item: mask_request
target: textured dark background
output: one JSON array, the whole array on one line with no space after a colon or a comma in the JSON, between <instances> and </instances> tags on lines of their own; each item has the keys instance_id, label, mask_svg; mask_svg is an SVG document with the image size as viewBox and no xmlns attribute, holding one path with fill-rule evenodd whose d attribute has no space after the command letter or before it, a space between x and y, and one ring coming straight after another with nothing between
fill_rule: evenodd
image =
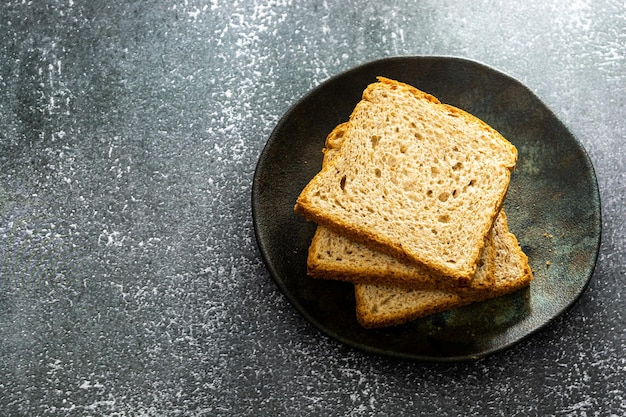
<instances>
[{"instance_id":1,"label":"textured dark background","mask_svg":"<svg viewBox=\"0 0 626 417\"><path fill-rule=\"evenodd\" d=\"M622 297L626 268L626 143L626 7L622 1L430 1L344 2L135 1L85 2L79 0L19 1L0 3L0 415L270 415L626 415L626 324ZM602 201L603 231L599 260L592 282L578 303L544 330L508 350L476 362L455 364L412 363L365 354L323 336L298 314L276 288L260 258L254 236L250 203L251 182L258 156L278 119L306 92L333 75L370 60L397 55L453 55L477 60L519 79L541 98L582 142L596 168Z\"/></svg>"}]
</instances>

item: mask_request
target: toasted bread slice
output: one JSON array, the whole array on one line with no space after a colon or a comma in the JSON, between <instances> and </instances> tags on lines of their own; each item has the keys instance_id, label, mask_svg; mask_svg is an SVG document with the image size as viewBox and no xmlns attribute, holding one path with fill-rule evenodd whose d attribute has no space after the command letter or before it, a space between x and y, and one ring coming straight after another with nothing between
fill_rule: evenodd
<instances>
[{"instance_id":1,"label":"toasted bread slice","mask_svg":"<svg viewBox=\"0 0 626 417\"><path fill-rule=\"evenodd\" d=\"M408 290L404 288L377 285L355 284L356 312L358 321L363 327L370 328L398 325L417 318L484 300L497 297L525 287L531 283L533 276L526 256L521 249L515 236L508 231L507 218L502 211L494 225L495 257L495 283L490 287L480 289L472 288L449 291Z\"/></svg>"},{"instance_id":2,"label":"toasted bread slice","mask_svg":"<svg viewBox=\"0 0 626 417\"><path fill-rule=\"evenodd\" d=\"M322 226L318 226L308 251L307 268L309 275L318 278L340 280L356 283L395 286L417 289L453 289L459 285L458 280L452 280L447 277L432 274L429 270L418 265L398 259L376 250L371 249L365 245L357 243ZM487 237L488 242L483 251L476 273L466 287L478 289L491 286L494 281L494 265L495 251L493 243L493 227ZM324 150L323 166L330 164L341 147L347 123L343 123L337 126L327 137Z\"/></svg>"},{"instance_id":3,"label":"toasted bread slice","mask_svg":"<svg viewBox=\"0 0 626 417\"><path fill-rule=\"evenodd\" d=\"M299 196L295 206L296 212L313 221L353 240L426 268L433 273L451 277L467 284L475 275L486 237L501 207L517 157L516 148L485 123L463 111L441 103L435 98L406 84L380 77L378 82L368 86L346 125L342 140L343 144L331 163L327 165L312 179Z\"/></svg>"}]
</instances>

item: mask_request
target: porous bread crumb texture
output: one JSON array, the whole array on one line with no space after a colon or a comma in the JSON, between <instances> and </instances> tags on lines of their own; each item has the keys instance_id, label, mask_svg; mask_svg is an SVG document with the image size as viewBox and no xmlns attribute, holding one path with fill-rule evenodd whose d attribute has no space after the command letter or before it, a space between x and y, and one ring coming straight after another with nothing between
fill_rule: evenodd
<instances>
[{"instance_id":1,"label":"porous bread crumb texture","mask_svg":"<svg viewBox=\"0 0 626 417\"><path fill-rule=\"evenodd\" d=\"M462 306L468 304L459 295L449 292L442 291L412 290L398 291L396 287L375 286L367 290L361 288L365 285L355 285L355 296L357 300L357 320L364 328L377 328L403 324L411 320Z\"/></svg>"},{"instance_id":2,"label":"porous bread crumb texture","mask_svg":"<svg viewBox=\"0 0 626 417\"><path fill-rule=\"evenodd\" d=\"M450 292L421 290L408 290L400 291L395 287L355 285L355 295L357 299L357 319L364 328L375 328L402 324L410 320L450 309L462 305L463 299L458 295Z\"/></svg>"},{"instance_id":3,"label":"porous bread crumb texture","mask_svg":"<svg viewBox=\"0 0 626 417\"><path fill-rule=\"evenodd\" d=\"M488 235L486 243L479 261L476 273L469 283L465 284L446 276L433 274L427 269L419 265L402 260L353 241L322 226L318 226L308 251L307 266L308 274L316 278L341 280L356 283L364 283L396 286L413 289L452 289L461 287L474 288L483 288L491 285L494 281L493 264L495 253L493 238L493 228Z\"/></svg>"},{"instance_id":4,"label":"porous bread crumb texture","mask_svg":"<svg viewBox=\"0 0 626 417\"><path fill-rule=\"evenodd\" d=\"M399 286L415 289L451 289L460 285L458 280L453 280L446 276L434 275L427 269L418 265L395 258L379 251L373 250L364 245L355 242L322 226L318 226L308 251L307 268L309 275L319 278L344 280L349 282ZM483 288L491 285L494 281L493 268L493 261L495 254L493 243L493 228L486 238L487 242L479 261L477 271L471 281L467 284L469 288ZM347 123L338 125L326 138L322 167L331 163L342 145Z\"/></svg>"},{"instance_id":5,"label":"porous bread crumb texture","mask_svg":"<svg viewBox=\"0 0 626 417\"><path fill-rule=\"evenodd\" d=\"M521 249L515 236L509 232L506 215L502 211L494 225L494 245L495 249L494 270L495 280L492 286L479 289L469 289L452 292L437 290L432 291L424 290L407 290L399 287L375 285L355 284L356 311L359 323L366 328L372 328L402 324L414 319L435 313L500 296L528 286L532 280L532 273L526 256Z\"/></svg>"},{"instance_id":6,"label":"porous bread crumb texture","mask_svg":"<svg viewBox=\"0 0 626 417\"><path fill-rule=\"evenodd\" d=\"M423 265L442 274L469 280L473 274L487 234L503 201L517 156L515 148L495 131L479 120L458 109L441 104L434 98L402 83L382 79L367 88L351 116L341 139L342 145L332 163L326 167L305 187L296 204L296 210L307 217L354 239Z\"/></svg>"}]
</instances>

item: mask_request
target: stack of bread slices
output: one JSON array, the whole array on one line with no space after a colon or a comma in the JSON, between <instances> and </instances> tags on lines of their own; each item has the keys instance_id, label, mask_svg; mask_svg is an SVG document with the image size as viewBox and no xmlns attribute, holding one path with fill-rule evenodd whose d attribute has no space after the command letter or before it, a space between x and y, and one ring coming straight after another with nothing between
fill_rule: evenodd
<instances>
[{"instance_id":1,"label":"stack of bread slices","mask_svg":"<svg viewBox=\"0 0 626 417\"><path fill-rule=\"evenodd\" d=\"M357 319L362 326L370 328L401 324L416 318L509 293L529 285L532 279L531 270L515 236L508 230L507 219L502 207L517 158L517 149L492 128L477 118L457 108L441 103L432 96L404 83L380 77L378 81L369 85L347 121L334 129L326 139L322 169L306 186L297 199L294 211L319 224L309 249L307 264L309 275L318 278L343 280L354 283Z\"/></svg>"}]
</instances>

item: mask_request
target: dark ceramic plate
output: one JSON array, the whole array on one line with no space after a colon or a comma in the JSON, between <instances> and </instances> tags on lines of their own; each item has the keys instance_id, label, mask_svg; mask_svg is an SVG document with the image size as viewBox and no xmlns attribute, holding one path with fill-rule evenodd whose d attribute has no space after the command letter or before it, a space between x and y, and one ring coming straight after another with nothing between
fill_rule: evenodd
<instances>
[{"instance_id":1,"label":"dark ceramic plate","mask_svg":"<svg viewBox=\"0 0 626 417\"><path fill-rule=\"evenodd\" d=\"M482 64L462 59L441 57L401 57L375 61L345 72L325 82L306 95L279 121L260 157L254 179L252 197L254 225L261 254L276 284L297 310L317 328L338 341L369 352L409 359L443 361L474 359L507 348L546 325L570 307L584 291L592 275L599 249L601 229L600 199L595 174L590 160L581 145L547 107L531 92L519 82ZM470 112L498 130L517 147L519 156L505 205L511 231L515 233L529 259L535 278L530 288L499 298L417 320L401 326L376 330L365 330L356 322L353 287L346 283L311 279L306 274L306 256L315 226L294 214L293 207L299 193L320 168L325 137L337 124L346 121L364 89L379 75L405 82L434 95L442 101Z\"/></svg>"}]
</instances>

